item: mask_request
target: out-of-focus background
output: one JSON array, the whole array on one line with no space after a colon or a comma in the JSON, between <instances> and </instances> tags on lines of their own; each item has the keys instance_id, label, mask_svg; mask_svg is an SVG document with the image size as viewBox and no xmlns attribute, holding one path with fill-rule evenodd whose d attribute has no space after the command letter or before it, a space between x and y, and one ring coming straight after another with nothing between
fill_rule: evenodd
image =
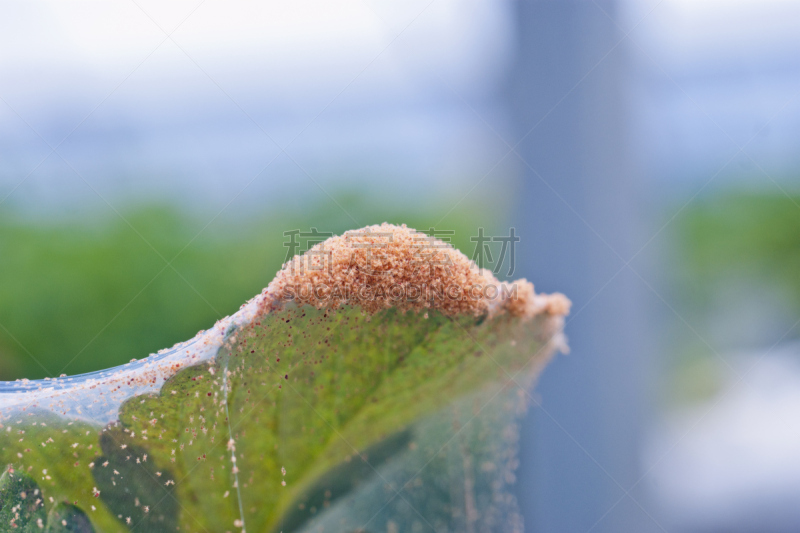
<instances>
[{"instance_id":1,"label":"out-of-focus background","mask_svg":"<svg viewBox=\"0 0 800 533\"><path fill-rule=\"evenodd\" d=\"M110 2L0 1L0 380L82 373L126 362L193 336L258 292L286 258L286 230L336 232L384 221L453 232L452 242L472 257L479 232L504 237L513 226L518 236L514 271L498 275L530 278L540 291L563 291L575 302L567 327L573 353L556 359L545 372L522 430L517 492L527 531L787 532L800 530L800 56L800 2L788 0L428 0L396 2L369 0L243 2L126 0Z\"/></svg>"}]
</instances>

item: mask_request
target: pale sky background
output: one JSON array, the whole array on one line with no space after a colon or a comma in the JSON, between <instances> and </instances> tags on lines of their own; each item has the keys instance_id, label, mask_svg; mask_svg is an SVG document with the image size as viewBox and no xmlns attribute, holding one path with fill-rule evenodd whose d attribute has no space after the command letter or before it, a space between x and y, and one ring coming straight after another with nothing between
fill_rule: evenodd
<instances>
[{"instance_id":1,"label":"pale sky background","mask_svg":"<svg viewBox=\"0 0 800 533\"><path fill-rule=\"evenodd\" d=\"M0 184L10 191L33 168L34 172L12 196L18 204L58 204L87 195L86 191L66 184L74 172L55 156L40 164L49 149L31 127L53 147L80 125L59 150L79 174L109 195L128 198L149 197L218 197L222 189L240 189L277 157L249 192L253 197L274 196L290 175L301 173L297 164L279 152L295 140L287 150L320 184L336 179L357 184L366 175L442 188L464 177L475 180L492 166L500 142L480 118L497 114L488 98L503 79L510 63L513 31L507 2L437 0L433 2L308 1L263 3L206 1L169 4L126 1L108 2L6 2L0 28L0 95L15 111L0 103L0 136L6 144ZM469 106L483 107L479 117Z\"/></svg>"},{"instance_id":2,"label":"pale sky background","mask_svg":"<svg viewBox=\"0 0 800 533\"><path fill-rule=\"evenodd\" d=\"M492 169L510 138L502 106L503 88L514 57L516 39L511 0L412 0L401 2L362 0L261 2L197 0L164 3L148 0L80 1L0 1L0 97L15 110L0 102L0 196L14 205L55 205L90 196L74 184L76 171L107 194L121 198L186 197L190 203L248 183L277 156L251 191L255 197L278 195L285 177L306 172L322 183L361 183L372 178L426 189L434 194L460 183L474 183ZM631 144L640 160L642 178L681 188L703 179L749 140L748 154L780 180L800 165L795 139L800 138L800 103L792 97L800 80L800 3L787 0L628 0L618 18L631 58ZM518 168L500 164L487 181L513 182ZM755 173L751 159L741 157L730 168L731 178ZM54 156L39 135L52 146L71 136L57 149L73 168ZM285 147L295 162L279 153Z\"/></svg>"}]
</instances>

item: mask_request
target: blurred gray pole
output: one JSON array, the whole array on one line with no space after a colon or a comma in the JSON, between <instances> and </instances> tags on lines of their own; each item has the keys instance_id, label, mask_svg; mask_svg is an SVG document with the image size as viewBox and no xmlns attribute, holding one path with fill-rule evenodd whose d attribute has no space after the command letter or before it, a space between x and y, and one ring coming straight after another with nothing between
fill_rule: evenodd
<instances>
[{"instance_id":1,"label":"blurred gray pole","mask_svg":"<svg viewBox=\"0 0 800 533\"><path fill-rule=\"evenodd\" d=\"M620 29L591 0L519 0L516 4L519 42L517 62L513 75L510 109L517 140L527 134L517 151L537 172L522 164L523 194L514 221L521 239L517 263L525 270L515 273L535 281L537 291L562 291L572 299L575 318L566 327L572 354L556 358L546 370L535 392L543 408L533 407L522 428L518 493L527 531L565 533L647 531L657 527L629 497L610 509L639 478L638 455L640 432L647 396L644 384L649 364L641 343L645 322L637 299L642 283L627 269L614 276L637 250L632 241L638 225L626 147L627 59ZM614 1L599 1L599 5L613 17L619 16ZM631 494L651 513L639 486Z\"/></svg>"}]
</instances>

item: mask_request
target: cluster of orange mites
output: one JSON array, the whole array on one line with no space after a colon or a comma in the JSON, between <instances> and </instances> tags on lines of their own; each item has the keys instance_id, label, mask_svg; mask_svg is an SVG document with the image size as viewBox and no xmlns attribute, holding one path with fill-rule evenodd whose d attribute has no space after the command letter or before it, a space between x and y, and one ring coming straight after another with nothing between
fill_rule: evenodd
<instances>
[{"instance_id":1,"label":"cluster of orange mites","mask_svg":"<svg viewBox=\"0 0 800 533\"><path fill-rule=\"evenodd\" d=\"M335 308L345 305L356 305L370 313L392 307L405 311L435 309L449 316L462 314L479 315L504 313L527 318L543 313L562 316L569 312L570 302L563 294L536 295L531 283L523 279L510 283L498 281L490 271L478 268L473 261L447 243L405 226L398 226L384 223L348 232L341 236L333 236L285 264L264 292L263 310L279 307L289 301L321 308Z\"/></svg>"}]
</instances>

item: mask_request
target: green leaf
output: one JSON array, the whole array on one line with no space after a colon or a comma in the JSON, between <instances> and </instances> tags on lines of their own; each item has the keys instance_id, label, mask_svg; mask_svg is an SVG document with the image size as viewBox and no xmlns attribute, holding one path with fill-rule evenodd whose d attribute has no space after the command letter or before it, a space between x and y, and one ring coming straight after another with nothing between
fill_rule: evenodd
<instances>
[{"instance_id":1,"label":"green leaf","mask_svg":"<svg viewBox=\"0 0 800 533\"><path fill-rule=\"evenodd\" d=\"M78 507L67 502L61 502L53 507L49 513L45 533L94 533L95 529L93 528L89 519L83 511Z\"/></svg>"},{"instance_id":2,"label":"green leaf","mask_svg":"<svg viewBox=\"0 0 800 533\"><path fill-rule=\"evenodd\" d=\"M92 471L101 500L115 516L124 518L124 523L148 532L159 533L174 532L178 524L179 504L173 493L173 487L164 484L156 473L158 470L153 460L141 462L147 453L147 449L133 444L122 449L121 443L126 441L124 434L119 427L110 427L99 439L104 455L96 459L96 466ZM166 481L173 478L171 471L165 468L162 473Z\"/></svg>"},{"instance_id":3,"label":"green leaf","mask_svg":"<svg viewBox=\"0 0 800 533\"><path fill-rule=\"evenodd\" d=\"M30 476L9 468L0 477L0 532L29 532L38 531L40 527L38 521L43 521L46 517L41 492L37 483Z\"/></svg>"},{"instance_id":4,"label":"green leaf","mask_svg":"<svg viewBox=\"0 0 800 533\"><path fill-rule=\"evenodd\" d=\"M556 347L554 321L547 313L527 321L504 314L484 321L479 317L448 317L434 310L425 315L388 309L368 316L355 307L331 311L290 305L230 332L216 359L179 371L162 386L159 393L133 397L121 405L118 421L102 427L35 412L4 420L7 430L2 432L2 461L49 472L50 493L84 508L98 531L116 531L123 525L134 531L233 530L242 518L249 531L305 531L317 524L345 523L354 531L369 521L367 529L404 531L412 525L441 525L448 531L461 531L459 522L512 523L517 512L509 488L515 457L515 421L524 408L521 390L528 386ZM18 427L28 432L16 443Z\"/></svg>"},{"instance_id":5,"label":"green leaf","mask_svg":"<svg viewBox=\"0 0 800 533\"><path fill-rule=\"evenodd\" d=\"M528 384L534 371L553 349L544 347L546 317L528 322L507 316L487 321L469 317L449 318L435 311L424 315L387 310L367 317L358 309L331 311L292 307L263 317L260 322L232 335L229 349L211 365L203 365L181 372L165 384L159 395L128 401L119 414L122 426L137 435L148 429L149 461L174 466L179 500L183 503L181 523L213 530L231 527L240 518L239 501L247 527L254 530L294 531L309 518L374 479L378 470L395 460L415 462L403 452L412 439L441 446L453 432L452 411L477 402L476 391L483 391L481 404L506 402L508 394L499 392L514 374L519 384ZM447 430L436 440L426 417L437 416ZM493 410L489 407L469 422L476 424ZM366 465L359 463L359 456L368 457ZM153 442L154 427L159 437Z\"/></svg>"}]
</instances>

